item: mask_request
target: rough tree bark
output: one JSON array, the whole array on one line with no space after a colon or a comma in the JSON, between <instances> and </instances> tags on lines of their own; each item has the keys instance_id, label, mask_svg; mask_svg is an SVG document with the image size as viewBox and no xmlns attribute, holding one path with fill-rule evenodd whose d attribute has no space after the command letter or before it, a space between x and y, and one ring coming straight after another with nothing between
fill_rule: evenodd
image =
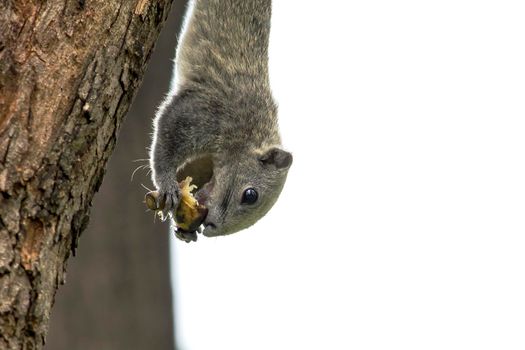
<instances>
[{"instance_id":1,"label":"rough tree bark","mask_svg":"<svg viewBox=\"0 0 525 350\"><path fill-rule=\"evenodd\" d=\"M169 11L171 0L96 0L56 1L34 0L1 0L0 5L0 349L38 349L42 347L48 327L50 311L57 287L64 282L66 261L71 252L75 253L78 237L87 224L90 203L101 182L106 162L114 147L120 125L141 80L145 66L161 27Z\"/></svg>"},{"instance_id":2,"label":"rough tree bark","mask_svg":"<svg viewBox=\"0 0 525 350\"><path fill-rule=\"evenodd\" d=\"M172 71L171 67L186 1L174 0L169 16L158 39L139 90L120 130L117 144L108 163L102 185L94 198L90 216L90 223L80 239L80 248L76 256L68 262L68 276L66 285L59 288L53 310L45 349L56 350L69 350L106 349L117 350L140 349L171 350L175 349L169 264L169 243L168 226L154 219L153 213L144 211L144 206L141 202L146 191L140 184L150 185L148 169L136 171L132 182L129 177L139 165L146 163L133 160L148 158L147 149L151 140L148 136L156 108L161 102L169 86ZM119 214L115 215L116 206Z\"/></svg>"}]
</instances>

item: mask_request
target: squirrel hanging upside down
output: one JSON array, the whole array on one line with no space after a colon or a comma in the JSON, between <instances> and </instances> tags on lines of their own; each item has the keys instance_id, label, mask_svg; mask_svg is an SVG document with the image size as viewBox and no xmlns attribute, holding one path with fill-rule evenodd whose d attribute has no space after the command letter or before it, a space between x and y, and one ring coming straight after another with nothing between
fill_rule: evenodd
<instances>
[{"instance_id":1,"label":"squirrel hanging upside down","mask_svg":"<svg viewBox=\"0 0 525 350\"><path fill-rule=\"evenodd\" d=\"M268 47L271 13L271 0L195 0L189 8L177 52L171 90L156 114L150 158L152 178L157 190L147 195L146 202L150 209L161 211L164 215L171 214L172 228L181 240L195 241L200 230L207 237L230 234L251 226L268 212L279 197L292 162L292 155L282 148L278 127L277 108L270 89L268 69ZM195 200L189 207L200 209L183 219L176 216L191 189L183 193L181 186L191 185L182 181L191 176L196 187Z\"/></svg>"}]
</instances>

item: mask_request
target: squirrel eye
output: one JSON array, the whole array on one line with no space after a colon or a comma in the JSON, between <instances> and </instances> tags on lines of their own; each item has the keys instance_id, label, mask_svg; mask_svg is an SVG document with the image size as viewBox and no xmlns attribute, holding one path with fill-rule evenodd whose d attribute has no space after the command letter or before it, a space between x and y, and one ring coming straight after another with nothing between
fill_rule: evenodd
<instances>
[{"instance_id":1,"label":"squirrel eye","mask_svg":"<svg viewBox=\"0 0 525 350\"><path fill-rule=\"evenodd\" d=\"M253 188L249 188L244 191L242 199L242 204L253 204L257 201L258 197L258 195L257 191Z\"/></svg>"}]
</instances>

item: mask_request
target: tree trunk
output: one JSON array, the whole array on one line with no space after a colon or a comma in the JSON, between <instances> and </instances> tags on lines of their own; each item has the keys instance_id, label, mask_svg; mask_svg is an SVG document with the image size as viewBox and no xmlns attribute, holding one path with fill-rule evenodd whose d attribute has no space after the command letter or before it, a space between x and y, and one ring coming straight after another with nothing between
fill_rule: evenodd
<instances>
[{"instance_id":1,"label":"tree trunk","mask_svg":"<svg viewBox=\"0 0 525 350\"><path fill-rule=\"evenodd\" d=\"M171 350L175 349L169 264L169 244L168 225L155 221L151 212L146 212L142 201L146 191L140 184L148 186L150 181L147 168L136 171L131 182L129 177L137 167L148 163L134 160L148 158L147 149L151 141L149 136L155 111L169 87L176 44L186 0L174 0L171 12L161 32L140 88L122 126L116 147L109 161L103 183L93 202L90 223L80 239L80 248L76 257L69 262L67 283L57 293L45 349L64 350L110 349L115 350L142 349ZM118 208L119 215L112 208Z\"/></svg>"},{"instance_id":2,"label":"tree trunk","mask_svg":"<svg viewBox=\"0 0 525 350\"><path fill-rule=\"evenodd\" d=\"M92 197L101 182L106 162L114 147L119 128L143 75L145 65L170 7L171 0L160 0L151 3L147 0L122 1L93 0L86 1L1 0L0 5L0 349L38 349L42 347L48 326L50 311L58 284L64 283L66 262L70 252L74 253L79 235L86 226ZM122 215L116 206L114 215Z\"/></svg>"}]
</instances>

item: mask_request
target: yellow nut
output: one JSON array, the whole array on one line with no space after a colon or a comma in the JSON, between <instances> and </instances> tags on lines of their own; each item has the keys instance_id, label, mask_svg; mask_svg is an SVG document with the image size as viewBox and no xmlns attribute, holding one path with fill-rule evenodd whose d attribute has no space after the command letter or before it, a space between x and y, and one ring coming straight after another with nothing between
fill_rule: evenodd
<instances>
[{"instance_id":1,"label":"yellow nut","mask_svg":"<svg viewBox=\"0 0 525 350\"><path fill-rule=\"evenodd\" d=\"M179 183L180 191L180 198L178 207L173 212L173 216L177 227L182 230L188 232L196 231L205 218L208 210L205 206L199 204L197 200L193 196L192 191L196 189L197 185L191 185L192 177L188 177ZM164 203L160 203L157 208L157 201L160 194L156 191L150 191L145 196L145 203L148 209L156 211L162 216L161 212L164 208Z\"/></svg>"},{"instance_id":2,"label":"yellow nut","mask_svg":"<svg viewBox=\"0 0 525 350\"><path fill-rule=\"evenodd\" d=\"M175 213L175 221L178 228L188 232L192 232L196 230L204 220L208 210L196 200L191 193L198 186L191 185L192 177L187 177L186 179L179 183L180 189L180 201Z\"/></svg>"}]
</instances>

